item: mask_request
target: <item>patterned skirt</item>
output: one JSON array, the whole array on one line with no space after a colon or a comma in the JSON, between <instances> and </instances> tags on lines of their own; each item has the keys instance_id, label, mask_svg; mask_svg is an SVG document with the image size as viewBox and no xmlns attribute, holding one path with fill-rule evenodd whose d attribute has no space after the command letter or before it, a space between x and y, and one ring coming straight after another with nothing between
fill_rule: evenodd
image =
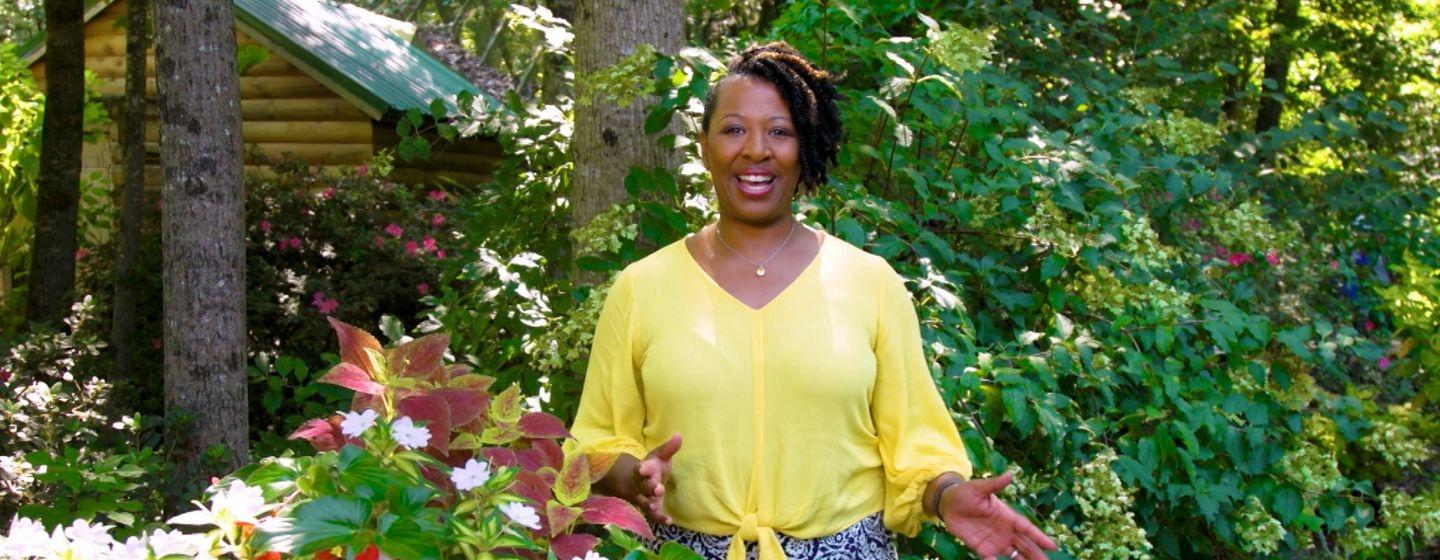
<instances>
[{"instance_id":1,"label":"patterned skirt","mask_svg":"<svg viewBox=\"0 0 1440 560\"><path fill-rule=\"evenodd\" d=\"M897 560L894 535L884 527L881 513L877 512L834 534L813 539L799 539L778 532L778 539L787 558L791 560ZM707 560L725 560L732 537L711 535L694 532L674 525L652 524L651 528L657 540L647 543L654 550L665 542L673 541L692 549ZM757 547L755 542L747 542L747 560L757 560Z\"/></svg>"}]
</instances>

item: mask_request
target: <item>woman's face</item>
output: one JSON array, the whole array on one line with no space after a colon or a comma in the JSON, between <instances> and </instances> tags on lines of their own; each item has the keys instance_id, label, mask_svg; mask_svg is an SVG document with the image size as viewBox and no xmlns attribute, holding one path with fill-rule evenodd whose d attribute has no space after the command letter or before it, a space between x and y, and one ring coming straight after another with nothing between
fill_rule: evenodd
<instances>
[{"instance_id":1,"label":"woman's face","mask_svg":"<svg viewBox=\"0 0 1440 560\"><path fill-rule=\"evenodd\" d=\"M711 175L721 215L727 218L757 225L765 224L787 215L799 180L799 139L787 105L775 87L763 79L742 76L723 80L719 84L708 130L700 139L702 158Z\"/></svg>"}]
</instances>

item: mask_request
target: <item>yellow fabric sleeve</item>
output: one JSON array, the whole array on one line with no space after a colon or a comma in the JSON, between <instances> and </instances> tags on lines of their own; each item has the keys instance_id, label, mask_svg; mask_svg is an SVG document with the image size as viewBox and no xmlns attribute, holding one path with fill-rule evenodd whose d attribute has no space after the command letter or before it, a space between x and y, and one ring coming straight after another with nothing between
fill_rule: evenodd
<instances>
[{"instance_id":1,"label":"yellow fabric sleeve","mask_svg":"<svg viewBox=\"0 0 1440 560\"><path fill-rule=\"evenodd\" d=\"M572 432L578 443L578 452L608 458L624 452L637 458L644 458L648 452L643 443L642 429L645 421L645 409L633 360L632 334L633 330L632 315L633 305L632 282L629 274L622 272L617 277L607 296L595 329L583 390Z\"/></svg>"},{"instance_id":2,"label":"yellow fabric sleeve","mask_svg":"<svg viewBox=\"0 0 1440 560\"><path fill-rule=\"evenodd\" d=\"M954 472L967 479L972 475L972 467L954 422L937 389L924 356L918 319L910 294L899 275L887 267L885 278L877 281L882 285L879 322L876 332L875 349L877 376L871 405L887 480L884 513L885 525L898 533L914 537L923 521L935 519L925 515L922 501L927 485L937 476L946 472Z\"/></svg>"}]
</instances>

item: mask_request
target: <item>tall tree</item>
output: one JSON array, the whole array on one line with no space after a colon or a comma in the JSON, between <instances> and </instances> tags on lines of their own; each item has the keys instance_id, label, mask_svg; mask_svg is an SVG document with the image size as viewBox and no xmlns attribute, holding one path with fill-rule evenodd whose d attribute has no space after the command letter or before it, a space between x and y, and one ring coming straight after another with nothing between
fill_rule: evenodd
<instances>
[{"instance_id":1,"label":"tall tree","mask_svg":"<svg viewBox=\"0 0 1440 560\"><path fill-rule=\"evenodd\" d=\"M163 185L165 402L168 417L188 416L191 420L170 431L179 483L193 485L212 473L202 472L205 451L219 444L227 450L218 467L226 470L248 460L248 409L244 367L246 354L242 144L234 20L231 0L158 0L154 5L157 79Z\"/></svg>"},{"instance_id":2,"label":"tall tree","mask_svg":"<svg viewBox=\"0 0 1440 560\"><path fill-rule=\"evenodd\" d=\"M623 187L624 178L632 165L674 167L676 152L657 145L653 139L644 134L647 100L641 97L624 107L609 99L597 95L590 103L576 103L573 145L574 162L571 223L574 228L582 226L607 209L626 200L627 194ZM684 6L682 0L577 0L575 5L574 38L576 84L585 84L597 72L615 64L645 43L662 53L675 54L682 48L684 39ZM579 281L594 282L595 276L581 275Z\"/></svg>"},{"instance_id":3,"label":"tall tree","mask_svg":"<svg viewBox=\"0 0 1440 560\"><path fill-rule=\"evenodd\" d=\"M57 322L70 307L75 277L80 166L83 137L84 93L84 67L83 0L45 0L44 7L47 26L46 39L46 96L36 214L34 251L28 286L27 319L34 322Z\"/></svg>"},{"instance_id":4,"label":"tall tree","mask_svg":"<svg viewBox=\"0 0 1440 560\"><path fill-rule=\"evenodd\" d=\"M116 377L123 379L130 377L134 353L133 340L136 306L133 274L139 251L145 168L145 129L148 107L146 88L148 40L147 36L149 0L126 0L126 73L125 102L121 125L123 160L123 190L118 241L119 249L115 277L111 344L114 352Z\"/></svg>"},{"instance_id":5,"label":"tall tree","mask_svg":"<svg viewBox=\"0 0 1440 560\"><path fill-rule=\"evenodd\" d=\"M1256 134L1266 132L1279 125L1284 107L1284 99L1288 92L1287 86L1294 45L1294 39L1299 21L1299 0L1276 0L1271 29L1271 41L1265 57L1263 76L1267 83L1263 88L1264 93L1261 97L1254 128Z\"/></svg>"}]
</instances>

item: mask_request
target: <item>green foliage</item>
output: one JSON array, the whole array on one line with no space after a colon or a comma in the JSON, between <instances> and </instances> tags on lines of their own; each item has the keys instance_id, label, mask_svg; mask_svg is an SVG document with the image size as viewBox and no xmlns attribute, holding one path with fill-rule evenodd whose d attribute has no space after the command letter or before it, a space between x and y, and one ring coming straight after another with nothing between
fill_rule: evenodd
<instances>
[{"instance_id":1,"label":"green foliage","mask_svg":"<svg viewBox=\"0 0 1440 560\"><path fill-rule=\"evenodd\" d=\"M28 269L29 246L36 207L35 187L39 167L40 121L43 110L43 97L11 43L0 44L0 108L0 159L0 256L0 274ZM22 312L23 294L6 295L0 307L0 332L14 332Z\"/></svg>"},{"instance_id":2,"label":"green foliage","mask_svg":"<svg viewBox=\"0 0 1440 560\"><path fill-rule=\"evenodd\" d=\"M94 330L95 304L88 299L76 304L64 323L70 332L35 332L17 341L0 363L0 426L6 426L7 436L0 443L0 519L19 514L54 526L77 519L112 522L136 530L160 514L161 483L166 469L153 441L157 432L153 423L130 416L121 416L113 399L116 393L112 384L93 374L103 363L99 357L103 346Z\"/></svg>"}]
</instances>

